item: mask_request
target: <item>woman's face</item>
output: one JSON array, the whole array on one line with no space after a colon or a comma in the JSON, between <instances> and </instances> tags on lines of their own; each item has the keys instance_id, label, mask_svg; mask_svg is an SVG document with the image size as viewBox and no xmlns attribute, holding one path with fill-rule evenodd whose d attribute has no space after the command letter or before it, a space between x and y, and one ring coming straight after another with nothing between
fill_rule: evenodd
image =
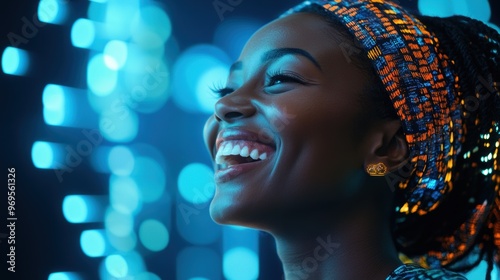
<instances>
[{"instance_id":1,"label":"woman's face","mask_svg":"<svg viewBox=\"0 0 500 280\"><path fill-rule=\"evenodd\" d=\"M330 210L354 197L359 190L360 183L356 181L363 167L366 150L363 146L363 133L355 132L367 130L359 100L366 85L364 75L351 61L348 55L357 51L317 15L300 13L282 18L268 24L255 33L245 46L237 62L233 64L223 95L215 105L215 113L206 123L204 137L214 162L216 187L216 192L210 208L211 217L217 222L243 225L266 229L279 219L285 219L297 213L317 209Z\"/></svg>"}]
</instances>

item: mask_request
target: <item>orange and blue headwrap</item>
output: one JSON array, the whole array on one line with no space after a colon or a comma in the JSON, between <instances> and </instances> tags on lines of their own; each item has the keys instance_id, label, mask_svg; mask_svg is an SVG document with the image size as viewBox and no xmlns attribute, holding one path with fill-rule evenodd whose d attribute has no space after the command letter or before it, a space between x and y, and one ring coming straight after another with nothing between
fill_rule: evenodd
<instances>
[{"instance_id":1,"label":"orange and blue headwrap","mask_svg":"<svg viewBox=\"0 0 500 280\"><path fill-rule=\"evenodd\" d=\"M406 223L410 217L431 215L449 196L459 178L456 169L462 158L475 151L462 151L466 133L463 119L466 115L458 75L454 73L453 62L441 48L439 39L418 19L393 2L380 0L337 0L333 1L307 1L289 10L283 16L305 10L310 5L320 5L348 30L363 49L380 78L401 122L402 127L410 152L410 176L400 182L397 191L401 199L396 199L395 211L395 223ZM447 235L440 236L432 250L412 258L424 266L433 267L445 266L472 249L476 236L480 233L480 229L491 215L491 210L495 202L495 193L499 191L499 168L496 156L498 152L498 125L493 122L490 132L495 133L494 141L484 141L484 145L493 145L494 153L487 159L495 170L480 170L489 181L494 181L495 187L478 194L473 198L471 210L464 222ZM408 246L402 241L398 241L402 247ZM500 245L500 230L497 238Z\"/></svg>"}]
</instances>

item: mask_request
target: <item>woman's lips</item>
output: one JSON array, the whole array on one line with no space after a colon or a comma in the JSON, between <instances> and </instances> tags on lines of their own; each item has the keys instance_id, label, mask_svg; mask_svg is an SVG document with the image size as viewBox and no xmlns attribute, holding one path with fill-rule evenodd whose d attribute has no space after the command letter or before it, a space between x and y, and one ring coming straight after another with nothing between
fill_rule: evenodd
<instances>
[{"instance_id":1,"label":"woman's lips","mask_svg":"<svg viewBox=\"0 0 500 280\"><path fill-rule=\"evenodd\" d=\"M262 167L271 157L275 152L276 148L275 143L269 136L264 139L260 134L248 129L241 127L233 127L221 130L217 136L214 147L214 159L216 164L215 181L218 183L226 182L246 172Z\"/></svg>"},{"instance_id":2,"label":"woman's lips","mask_svg":"<svg viewBox=\"0 0 500 280\"><path fill-rule=\"evenodd\" d=\"M231 128L226 128L221 130L218 134L213 147L216 152L220 149L220 146L225 142L231 140L244 140L248 141L262 144L270 147L274 149L276 148L275 142L271 136L261 132L259 133L254 132L248 129L245 129L241 127L235 127Z\"/></svg>"},{"instance_id":3,"label":"woman's lips","mask_svg":"<svg viewBox=\"0 0 500 280\"><path fill-rule=\"evenodd\" d=\"M220 144L215 157L216 166L215 181L219 183L228 181L245 172L258 168L267 162L272 155L274 154L275 150L273 147L256 142L245 140L230 140L226 141L222 141Z\"/></svg>"},{"instance_id":4,"label":"woman's lips","mask_svg":"<svg viewBox=\"0 0 500 280\"><path fill-rule=\"evenodd\" d=\"M261 161L256 161L252 162L233 165L232 166L217 170L214 175L214 179L216 183L224 183L229 181L233 179L238 176L261 167L265 164L267 160L259 160Z\"/></svg>"},{"instance_id":5,"label":"woman's lips","mask_svg":"<svg viewBox=\"0 0 500 280\"><path fill-rule=\"evenodd\" d=\"M275 150L272 147L256 142L244 140L228 140L230 141L225 141L220 144L216 154L215 159L216 164L226 164L230 165L234 160L234 158L248 159L255 160L264 160ZM228 161L229 157L233 159L232 161ZM240 163L244 162L246 161L241 160Z\"/></svg>"}]
</instances>

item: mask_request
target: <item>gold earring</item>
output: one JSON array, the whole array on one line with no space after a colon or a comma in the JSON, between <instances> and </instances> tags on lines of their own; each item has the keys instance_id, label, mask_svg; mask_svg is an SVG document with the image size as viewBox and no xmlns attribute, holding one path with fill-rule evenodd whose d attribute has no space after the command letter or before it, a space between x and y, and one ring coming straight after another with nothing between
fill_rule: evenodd
<instances>
[{"instance_id":1,"label":"gold earring","mask_svg":"<svg viewBox=\"0 0 500 280\"><path fill-rule=\"evenodd\" d=\"M387 171L387 167L382 163L379 163L375 164L369 164L366 169L367 173L371 176L383 176L385 175Z\"/></svg>"}]
</instances>

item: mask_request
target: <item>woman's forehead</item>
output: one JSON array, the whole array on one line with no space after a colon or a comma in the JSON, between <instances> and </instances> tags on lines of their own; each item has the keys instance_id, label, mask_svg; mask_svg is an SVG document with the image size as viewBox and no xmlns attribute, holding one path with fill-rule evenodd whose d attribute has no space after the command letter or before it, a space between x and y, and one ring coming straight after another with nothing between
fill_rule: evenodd
<instances>
[{"instance_id":1,"label":"woman's forehead","mask_svg":"<svg viewBox=\"0 0 500 280\"><path fill-rule=\"evenodd\" d=\"M259 29L249 40L242 51L242 56L250 51L261 50L265 48L280 48L284 47L293 48L300 48L312 52L317 52L326 49L333 50L335 46L332 36L335 36L333 29L328 23L319 16L308 13L296 13L273 21Z\"/></svg>"},{"instance_id":2,"label":"woman's forehead","mask_svg":"<svg viewBox=\"0 0 500 280\"><path fill-rule=\"evenodd\" d=\"M308 54L324 68L341 66L348 67L352 67L352 65L347 65L349 60L346 58L342 49L342 42L346 40L331 26L322 18L317 15L309 13L297 13L280 18L264 26L260 29L252 36L244 47L237 62L243 62L245 67L257 66L262 63L263 58L272 50L283 49L296 49Z\"/></svg>"}]
</instances>

